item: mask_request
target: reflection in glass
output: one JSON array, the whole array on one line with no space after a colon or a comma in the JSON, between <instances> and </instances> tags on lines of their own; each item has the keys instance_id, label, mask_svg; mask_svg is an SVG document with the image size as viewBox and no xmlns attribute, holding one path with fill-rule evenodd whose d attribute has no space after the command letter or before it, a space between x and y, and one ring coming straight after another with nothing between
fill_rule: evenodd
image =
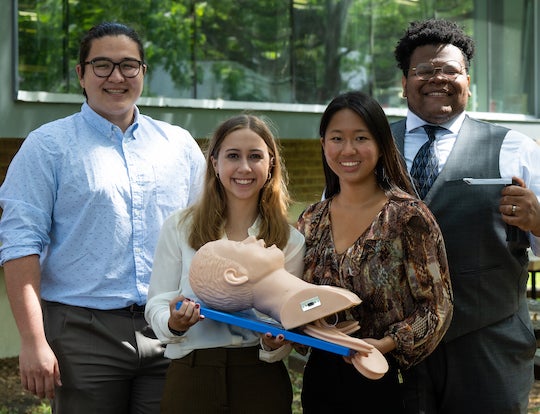
<instances>
[{"instance_id":1,"label":"reflection in glass","mask_svg":"<svg viewBox=\"0 0 540 414\"><path fill-rule=\"evenodd\" d=\"M345 90L359 89L376 97L384 107L404 108L407 102L401 97L401 74L394 61L393 48L410 21L434 16L456 20L475 38L478 53L470 68L472 97L469 110L529 113L534 109L534 97L529 86L533 84L534 65L532 0L517 0L513 2L478 0L400 0L381 2L370 0L260 0L256 1L224 0L131 0L129 9L116 0L95 0L88 2L65 0L19 0L18 5L18 90L82 94L74 71L79 40L94 22L105 20L121 21L134 27L144 38L148 65L143 96L261 102L316 104L326 104L332 97Z\"/></svg>"}]
</instances>

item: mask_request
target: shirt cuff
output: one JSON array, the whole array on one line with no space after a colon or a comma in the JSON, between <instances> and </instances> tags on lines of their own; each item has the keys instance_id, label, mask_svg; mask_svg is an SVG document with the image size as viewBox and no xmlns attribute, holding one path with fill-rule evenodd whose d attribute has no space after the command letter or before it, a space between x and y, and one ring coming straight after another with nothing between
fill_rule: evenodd
<instances>
[{"instance_id":1,"label":"shirt cuff","mask_svg":"<svg viewBox=\"0 0 540 414\"><path fill-rule=\"evenodd\" d=\"M271 363L277 362L282 360L288 356L292 350L292 344L288 343L274 350L267 351L263 347L262 338L261 340L261 348L259 351L259 359L264 362Z\"/></svg>"},{"instance_id":2,"label":"shirt cuff","mask_svg":"<svg viewBox=\"0 0 540 414\"><path fill-rule=\"evenodd\" d=\"M530 234L530 239L531 249L532 253L536 256L540 256L540 236L536 236L531 233Z\"/></svg>"}]
</instances>

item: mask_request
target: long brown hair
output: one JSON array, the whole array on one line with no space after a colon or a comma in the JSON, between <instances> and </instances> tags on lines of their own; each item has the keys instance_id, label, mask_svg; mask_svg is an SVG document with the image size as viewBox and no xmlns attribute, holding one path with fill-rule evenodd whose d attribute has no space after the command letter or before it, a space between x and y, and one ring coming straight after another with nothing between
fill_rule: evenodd
<instances>
[{"instance_id":1,"label":"long brown hair","mask_svg":"<svg viewBox=\"0 0 540 414\"><path fill-rule=\"evenodd\" d=\"M221 123L217 128L209 142L206 151L206 164L205 184L200 200L186 211L184 218L191 217L192 222L188 240L191 247L197 250L207 242L219 239L223 236L227 212L227 202L225 192L215 173L212 163L211 158L217 158L223 141L231 132L246 128L250 129L262 138L266 144L273 163L270 167L270 177L260 192L258 205L260 224L258 239L263 239L268 246L274 244L281 249L285 247L289 238L288 210L290 199L287 187L287 174L281 157L279 144L267 125L262 119L253 115L243 114L228 119Z\"/></svg>"}]
</instances>

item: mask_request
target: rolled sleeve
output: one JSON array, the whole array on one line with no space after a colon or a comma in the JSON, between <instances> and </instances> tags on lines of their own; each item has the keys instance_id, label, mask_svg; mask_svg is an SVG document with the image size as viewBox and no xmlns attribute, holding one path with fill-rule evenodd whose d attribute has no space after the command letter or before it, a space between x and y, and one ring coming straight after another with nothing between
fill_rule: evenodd
<instances>
[{"instance_id":1,"label":"rolled sleeve","mask_svg":"<svg viewBox=\"0 0 540 414\"><path fill-rule=\"evenodd\" d=\"M33 133L25 141L23 145L10 164L6 178L0 189L0 205L3 211L0 226L0 264L3 265L7 261L26 256L36 254L40 255L50 242L49 234L51 226L54 197L56 191L54 163L55 150L44 145L45 139L38 139L41 134Z\"/></svg>"}]
</instances>

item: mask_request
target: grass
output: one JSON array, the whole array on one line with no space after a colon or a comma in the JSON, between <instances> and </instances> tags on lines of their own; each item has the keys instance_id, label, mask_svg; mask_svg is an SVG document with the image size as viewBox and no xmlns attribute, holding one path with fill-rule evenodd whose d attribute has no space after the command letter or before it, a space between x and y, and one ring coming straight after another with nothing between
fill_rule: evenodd
<instances>
[{"instance_id":1,"label":"grass","mask_svg":"<svg viewBox=\"0 0 540 414\"><path fill-rule=\"evenodd\" d=\"M300 215L306 207L313 203L305 202L296 202L291 204L289 208L289 222L293 225L295 224Z\"/></svg>"},{"instance_id":2,"label":"grass","mask_svg":"<svg viewBox=\"0 0 540 414\"><path fill-rule=\"evenodd\" d=\"M51 408L49 404L45 402L42 402L37 405L30 407L24 411L19 410L21 409L6 407L4 406L0 407L0 414L52 414Z\"/></svg>"},{"instance_id":3,"label":"grass","mask_svg":"<svg viewBox=\"0 0 540 414\"><path fill-rule=\"evenodd\" d=\"M285 361L288 366L289 375L290 377L293 389L293 393L292 414L302 414L301 400L302 378L302 373L297 369L292 368L289 363L290 362L290 358ZM293 351L292 355L296 353L296 351Z\"/></svg>"}]
</instances>

